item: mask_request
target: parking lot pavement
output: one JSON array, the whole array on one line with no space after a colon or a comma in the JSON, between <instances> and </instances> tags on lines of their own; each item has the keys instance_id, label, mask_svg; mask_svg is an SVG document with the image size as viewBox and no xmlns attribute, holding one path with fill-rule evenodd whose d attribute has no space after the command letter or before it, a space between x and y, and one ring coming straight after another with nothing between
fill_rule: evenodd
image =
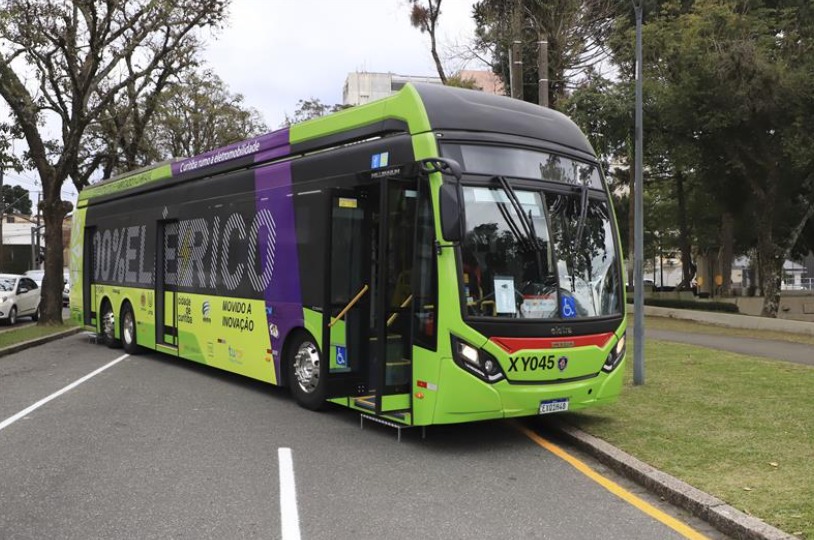
<instances>
[{"instance_id":1,"label":"parking lot pavement","mask_svg":"<svg viewBox=\"0 0 814 540\"><path fill-rule=\"evenodd\" d=\"M285 538L285 520L293 502L299 513L295 524L303 538L679 538L680 534L602 487L525 436L511 421L430 427L424 440L416 430L405 434L400 444L391 429L373 424L360 431L358 415L337 407L318 414L297 407L284 390L156 353L127 357L1 430L0 529L8 537L112 538L231 537ZM123 353L92 344L79 335L0 359L0 421L119 358ZM287 489L281 482L281 449L291 449L291 484Z\"/></svg>"}]
</instances>

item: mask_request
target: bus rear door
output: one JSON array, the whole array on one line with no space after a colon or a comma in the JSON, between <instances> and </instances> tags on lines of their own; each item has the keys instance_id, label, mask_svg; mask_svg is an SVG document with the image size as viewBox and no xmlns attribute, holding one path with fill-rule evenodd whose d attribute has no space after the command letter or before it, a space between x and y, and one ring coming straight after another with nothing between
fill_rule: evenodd
<instances>
[{"instance_id":1,"label":"bus rear door","mask_svg":"<svg viewBox=\"0 0 814 540\"><path fill-rule=\"evenodd\" d=\"M178 221L164 221L158 223L157 232L156 296L156 345L171 349L177 355L178 338L177 325L177 302L178 230L179 226Z\"/></svg>"}]
</instances>

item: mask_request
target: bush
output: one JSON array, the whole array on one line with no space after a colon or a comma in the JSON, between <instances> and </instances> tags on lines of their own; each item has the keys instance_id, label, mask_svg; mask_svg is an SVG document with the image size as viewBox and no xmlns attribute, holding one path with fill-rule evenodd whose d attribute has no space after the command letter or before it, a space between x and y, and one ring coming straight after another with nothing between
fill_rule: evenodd
<instances>
[{"instance_id":1,"label":"bush","mask_svg":"<svg viewBox=\"0 0 814 540\"><path fill-rule=\"evenodd\" d=\"M685 309L733 313L739 313L739 309L737 305L729 302L699 302L694 300L672 299L650 298L645 298L643 303L647 306L662 307L668 308ZM628 296L628 303L633 303L633 296Z\"/></svg>"}]
</instances>

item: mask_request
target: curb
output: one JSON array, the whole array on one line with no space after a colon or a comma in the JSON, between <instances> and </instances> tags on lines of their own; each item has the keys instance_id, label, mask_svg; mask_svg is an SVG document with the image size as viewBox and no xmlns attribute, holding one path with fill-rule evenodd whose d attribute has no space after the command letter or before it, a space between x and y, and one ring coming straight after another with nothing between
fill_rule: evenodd
<instances>
[{"instance_id":1,"label":"curb","mask_svg":"<svg viewBox=\"0 0 814 540\"><path fill-rule=\"evenodd\" d=\"M76 327L67 330L16 344L1 348L0 349L0 357L9 355L40 345L79 333L85 330L81 327Z\"/></svg>"},{"instance_id":2,"label":"curb","mask_svg":"<svg viewBox=\"0 0 814 540\"><path fill-rule=\"evenodd\" d=\"M797 538L758 519L741 512L723 501L657 469L628 454L604 441L560 421L552 420L551 424L565 440L594 457L602 463L658 495L670 503L687 511L709 523L720 531L734 538L753 540L792 540Z\"/></svg>"}]
</instances>

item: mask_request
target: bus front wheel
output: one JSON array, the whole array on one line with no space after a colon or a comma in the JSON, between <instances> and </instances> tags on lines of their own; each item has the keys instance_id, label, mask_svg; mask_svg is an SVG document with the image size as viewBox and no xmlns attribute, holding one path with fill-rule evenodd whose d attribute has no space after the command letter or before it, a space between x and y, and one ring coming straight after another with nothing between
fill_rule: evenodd
<instances>
[{"instance_id":1,"label":"bus front wheel","mask_svg":"<svg viewBox=\"0 0 814 540\"><path fill-rule=\"evenodd\" d=\"M325 404L326 382L321 376L321 354L315 340L309 333L304 332L294 337L295 338L288 350L288 384L297 403L303 407L312 410L318 410Z\"/></svg>"}]
</instances>

